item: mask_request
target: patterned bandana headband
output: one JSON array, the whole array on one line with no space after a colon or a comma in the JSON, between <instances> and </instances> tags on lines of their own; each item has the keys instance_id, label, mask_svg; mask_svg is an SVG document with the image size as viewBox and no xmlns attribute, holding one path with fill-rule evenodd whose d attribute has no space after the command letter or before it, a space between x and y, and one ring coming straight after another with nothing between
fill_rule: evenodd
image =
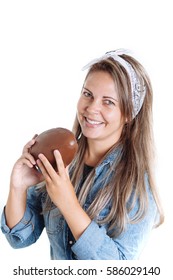
<instances>
[{"instance_id":1,"label":"patterned bandana headband","mask_svg":"<svg viewBox=\"0 0 173 280\"><path fill-rule=\"evenodd\" d=\"M126 55L130 55L130 54L129 50L123 49L118 49L118 50L107 52L106 54L99 58L97 58L93 60L83 67L82 70L88 69L89 68L96 63L100 62L103 60L105 60L111 57L112 58L116 61L122 66L124 67L130 79L132 95L133 113L133 118L137 117L136 116L139 112L143 104L144 99L146 94L146 88L144 83L143 81L142 85L135 71L129 62L128 62L123 58L120 56L124 54Z\"/></svg>"}]
</instances>

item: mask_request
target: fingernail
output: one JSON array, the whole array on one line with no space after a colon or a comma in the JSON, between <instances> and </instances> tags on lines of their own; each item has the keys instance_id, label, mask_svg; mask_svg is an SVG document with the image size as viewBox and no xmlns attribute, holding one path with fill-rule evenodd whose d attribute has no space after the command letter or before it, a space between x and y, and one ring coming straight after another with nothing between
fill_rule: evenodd
<instances>
[{"instance_id":1,"label":"fingernail","mask_svg":"<svg viewBox=\"0 0 173 280\"><path fill-rule=\"evenodd\" d=\"M37 166L39 165L36 165L34 166L36 170L40 173L42 173L39 167Z\"/></svg>"},{"instance_id":2,"label":"fingernail","mask_svg":"<svg viewBox=\"0 0 173 280\"><path fill-rule=\"evenodd\" d=\"M42 157L43 154L41 152L38 156L38 158Z\"/></svg>"}]
</instances>

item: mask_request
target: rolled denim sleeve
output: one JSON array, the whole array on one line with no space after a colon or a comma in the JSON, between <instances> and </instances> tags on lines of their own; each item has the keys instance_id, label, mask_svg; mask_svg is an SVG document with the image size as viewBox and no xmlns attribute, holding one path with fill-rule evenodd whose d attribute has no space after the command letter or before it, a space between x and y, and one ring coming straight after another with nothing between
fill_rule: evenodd
<instances>
[{"instance_id":1,"label":"rolled denim sleeve","mask_svg":"<svg viewBox=\"0 0 173 280\"><path fill-rule=\"evenodd\" d=\"M99 227L99 225L94 221L91 222L91 223L85 231L77 241L72 247L73 252L74 252L78 259L83 260L88 260L86 259L94 260L109 259L107 260L116 259L120 259L120 252L119 252L117 247L114 242L106 233L106 231L104 227Z\"/></svg>"},{"instance_id":2,"label":"rolled denim sleeve","mask_svg":"<svg viewBox=\"0 0 173 280\"><path fill-rule=\"evenodd\" d=\"M21 248L26 247L36 242L36 241L39 237L44 227L44 223L43 218L41 214L37 212L36 208L34 208L33 202L35 202L33 199L33 191L32 189L29 195L29 197L26 209L23 217L19 223L17 224L11 229L7 226L5 214L5 207L2 214L1 219L1 229L2 231L5 235L10 245L14 248Z\"/></svg>"}]
</instances>

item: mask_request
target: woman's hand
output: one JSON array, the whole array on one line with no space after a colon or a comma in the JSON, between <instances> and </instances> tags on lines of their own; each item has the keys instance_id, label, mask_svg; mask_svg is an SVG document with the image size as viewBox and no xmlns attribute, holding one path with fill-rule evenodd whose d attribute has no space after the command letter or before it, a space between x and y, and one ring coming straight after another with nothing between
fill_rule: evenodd
<instances>
[{"instance_id":1,"label":"woman's hand","mask_svg":"<svg viewBox=\"0 0 173 280\"><path fill-rule=\"evenodd\" d=\"M26 209L27 193L27 188L31 186L33 186L44 180L44 178L42 174L36 170L35 165L36 164L35 160L31 154L29 152L30 147L35 143L35 140L36 134L35 137L25 145L23 151L22 156L18 159L13 168L11 175L10 185L10 189L5 209L6 221L9 228L13 228L22 218L24 214Z\"/></svg>"},{"instance_id":2,"label":"woman's hand","mask_svg":"<svg viewBox=\"0 0 173 280\"><path fill-rule=\"evenodd\" d=\"M37 164L39 167L44 177L46 184L47 191L50 197L53 202L59 209L66 220L67 223L70 228L73 235L76 240L78 239L88 226L90 224L91 220L84 210L83 210L78 201L75 193L74 188L71 183L68 173L67 168L65 168L60 152L55 149L54 154L56 161L58 172L55 171L49 162L43 154L39 154L39 160L37 160Z\"/></svg>"},{"instance_id":3,"label":"woman's hand","mask_svg":"<svg viewBox=\"0 0 173 280\"><path fill-rule=\"evenodd\" d=\"M43 175L35 169L36 162L34 158L29 152L30 147L35 143L35 139L37 135L35 135L33 139L28 142L24 147L23 149L22 156L18 159L13 168L11 175L11 179L10 184L11 188L17 189L20 190L25 190L30 186L35 185L44 180Z\"/></svg>"},{"instance_id":4,"label":"woman's hand","mask_svg":"<svg viewBox=\"0 0 173 280\"><path fill-rule=\"evenodd\" d=\"M37 160L37 164L39 167L44 177L46 184L47 191L50 197L53 202L59 209L66 220L67 223L70 228L73 235L76 240L78 239L88 226L90 224L91 220L84 210L83 210L78 201L73 187L69 178L67 168L65 168L60 152L55 149L54 154L56 161L58 172L55 171L49 162L43 154L39 154L39 160Z\"/></svg>"},{"instance_id":5,"label":"woman's hand","mask_svg":"<svg viewBox=\"0 0 173 280\"><path fill-rule=\"evenodd\" d=\"M78 203L76 195L73 187L70 180L68 172L68 168L65 168L60 152L58 150L54 150L54 155L56 160L57 168L58 172L56 172L50 163L44 155L42 154L39 155L39 160L37 160L37 164L41 171L44 177L46 184L47 191L52 201L59 209L63 211L63 209L72 203Z\"/></svg>"}]
</instances>

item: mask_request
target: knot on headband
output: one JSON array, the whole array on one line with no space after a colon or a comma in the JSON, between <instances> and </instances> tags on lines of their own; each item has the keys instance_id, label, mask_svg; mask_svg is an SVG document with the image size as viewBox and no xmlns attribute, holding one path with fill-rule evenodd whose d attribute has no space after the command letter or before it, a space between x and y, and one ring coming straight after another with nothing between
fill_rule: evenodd
<instances>
[{"instance_id":1,"label":"knot on headband","mask_svg":"<svg viewBox=\"0 0 173 280\"><path fill-rule=\"evenodd\" d=\"M88 69L89 68L93 65L107 59L111 57L113 59L119 63L122 67L124 67L129 77L131 85L132 98L133 110L133 118L137 117L136 116L139 112L143 104L146 93L146 87L143 80L142 83L134 69L129 62L128 62L123 58L120 56L124 54L126 55L130 55L130 51L125 49L118 49L118 50L107 52L102 56L99 58L94 59L82 68L82 70Z\"/></svg>"}]
</instances>

